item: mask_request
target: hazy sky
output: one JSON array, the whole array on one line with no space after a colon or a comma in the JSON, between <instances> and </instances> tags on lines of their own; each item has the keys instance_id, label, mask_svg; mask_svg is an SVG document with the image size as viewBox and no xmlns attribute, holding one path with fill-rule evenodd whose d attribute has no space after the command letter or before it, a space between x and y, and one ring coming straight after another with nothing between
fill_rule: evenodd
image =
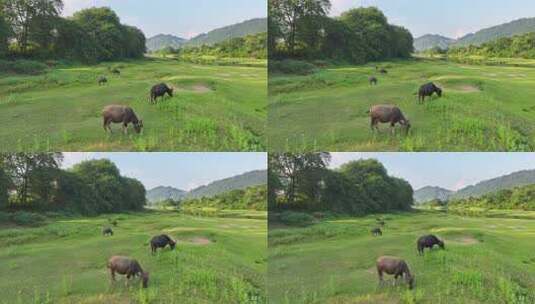
<instances>
[{"instance_id":1,"label":"hazy sky","mask_svg":"<svg viewBox=\"0 0 535 304\"><path fill-rule=\"evenodd\" d=\"M157 186L171 186L184 190L190 190L199 186L205 185L213 181L233 176L250 171L267 168L267 158L266 153L64 153L63 168L69 168L83 160L108 158L115 163L123 175L135 178L142 182L148 190Z\"/></svg>"},{"instance_id":2,"label":"hazy sky","mask_svg":"<svg viewBox=\"0 0 535 304\"><path fill-rule=\"evenodd\" d=\"M457 190L466 186L485 180L525 169L535 169L535 153L332 153L332 160L331 167L335 168L351 160L374 158L382 162L390 174L405 179L410 182L415 190L425 186L438 186L452 190Z\"/></svg>"},{"instance_id":3,"label":"hazy sky","mask_svg":"<svg viewBox=\"0 0 535 304\"><path fill-rule=\"evenodd\" d=\"M65 5L63 15L68 16L81 9L91 7L100 7L105 6L110 7L119 15L121 22L140 28L148 38L160 33L167 34L173 34L185 38L190 38L217 28L255 18L267 16L267 0L149 0L63 0Z\"/></svg>"},{"instance_id":4,"label":"hazy sky","mask_svg":"<svg viewBox=\"0 0 535 304\"><path fill-rule=\"evenodd\" d=\"M535 17L535 1L531 0L331 0L332 6L332 15L338 15L342 12L353 7L364 6L375 6L381 9L392 23L403 26L409 29L415 37L430 33L439 34L453 38L457 38L484 28L497 25L524 17Z\"/></svg>"}]
</instances>

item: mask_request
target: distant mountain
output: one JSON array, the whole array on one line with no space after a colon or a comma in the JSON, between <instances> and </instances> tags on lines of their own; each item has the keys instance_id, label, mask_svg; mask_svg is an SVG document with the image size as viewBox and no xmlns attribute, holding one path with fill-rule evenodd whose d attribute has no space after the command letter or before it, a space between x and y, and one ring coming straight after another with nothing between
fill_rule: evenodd
<instances>
[{"instance_id":1,"label":"distant mountain","mask_svg":"<svg viewBox=\"0 0 535 304\"><path fill-rule=\"evenodd\" d=\"M526 185L535 184L535 170L524 170L507 175L495 178L489 180L483 181L475 185L466 187L458 191L452 195L452 198L464 198L472 196L475 197L481 196L487 193L494 192L504 189L509 189L517 187Z\"/></svg>"},{"instance_id":2,"label":"distant mountain","mask_svg":"<svg viewBox=\"0 0 535 304\"><path fill-rule=\"evenodd\" d=\"M455 42L455 39L453 39L439 35L434 35L429 34L419 37L414 40L414 47L416 51L423 51L437 47L439 47L442 49L447 49L451 43Z\"/></svg>"},{"instance_id":3,"label":"distant mountain","mask_svg":"<svg viewBox=\"0 0 535 304\"><path fill-rule=\"evenodd\" d=\"M438 187L426 187L419 189L414 192L414 198L417 203L421 203L436 199L446 200L447 199L457 199L471 197L478 197L490 193L505 189L511 189L517 187L535 184L535 169L533 170L524 170L480 182L474 185L470 185L455 192Z\"/></svg>"},{"instance_id":4,"label":"distant mountain","mask_svg":"<svg viewBox=\"0 0 535 304\"><path fill-rule=\"evenodd\" d=\"M426 187L416 190L413 195L416 204L430 201L436 199L443 201L447 200L447 199L455 192L450 190L439 187L426 186Z\"/></svg>"},{"instance_id":5,"label":"distant mountain","mask_svg":"<svg viewBox=\"0 0 535 304\"><path fill-rule=\"evenodd\" d=\"M496 26L484 29L472 34L469 34L457 40L455 43L456 46L479 45L486 42L496 40L503 37L509 37L517 35L524 34L530 32L535 32L535 18L523 18L511 22Z\"/></svg>"},{"instance_id":6,"label":"distant mountain","mask_svg":"<svg viewBox=\"0 0 535 304\"><path fill-rule=\"evenodd\" d=\"M180 48L186 46L198 46L206 44L210 45L224 41L233 38L237 38L260 33L267 32L267 18L258 18L249 20L236 24L224 27L210 31L210 32L201 34L189 40L171 35L166 35L160 34L147 39L146 46L149 51L156 51L167 47Z\"/></svg>"},{"instance_id":7,"label":"distant mountain","mask_svg":"<svg viewBox=\"0 0 535 304\"><path fill-rule=\"evenodd\" d=\"M438 46L444 49L453 46L459 46L478 45L504 37L510 37L531 32L535 32L535 18L523 18L507 23L491 27L472 33L466 35L458 39L453 39L438 35L427 34L414 40L414 46L416 51L423 51Z\"/></svg>"},{"instance_id":8,"label":"distant mountain","mask_svg":"<svg viewBox=\"0 0 535 304\"><path fill-rule=\"evenodd\" d=\"M152 202L157 202L162 201L168 199L179 200L183 198L187 193L187 191L185 191L171 187L168 187L160 186L147 191L146 195L147 201Z\"/></svg>"},{"instance_id":9,"label":"distant mountain","mask_svg":"<svg viewBox=\"0 0 535 304\"><path fill-rule=\"evenodd\" d=\"M237 189L244 189L253 186L267 184L267 170L257 170L256 171L252 171L239 175L212 182L212 183L194 189L188 192L171 187L157 187L148 191L146 196L149 203L150 204L162 201L166 199L180 200L193 198L210 197Z\"/></svg>"},{"instance_id":10,"label":"distant mountain","mask_svg":"<svg viewBox=\"0 0 535 304\"><path fill-rule=\"evenodd\" d=\"M248 36L249 35L257 34L258 33L267 32L267 18L258 18L245 21L244 22L228 26L213 30L207 33L199 35L189 40L184 46L198 46L207 44L209 45L221 42L229 39Z\"/></svg>"},{"instance_id":11,"label":"distant mountain","mask_svg":"<svg viewBox=\"0 0 535 304\"><path fill-rule=\"evenodd\" d=\"M182 38L171 35L160 34L155 36L148 39L147 38L146 44L148 52L149 51L153 51L162 49L168 47L176 48L180 48L187 40Z\"/></svg>"}]
</instances>

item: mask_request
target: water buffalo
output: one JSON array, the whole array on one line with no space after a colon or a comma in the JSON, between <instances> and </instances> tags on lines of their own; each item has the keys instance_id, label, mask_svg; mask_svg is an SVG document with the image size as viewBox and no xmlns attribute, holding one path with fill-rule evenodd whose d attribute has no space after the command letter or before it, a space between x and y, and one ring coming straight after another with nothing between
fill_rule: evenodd
<instances>
[{"instance_id":1,"label":"water buffalo","mask_svg":"<svg viewBox=\"0 0 535 304\"><path fill-rule=\"evenodd\" d=\"M369 76L369 81L370 85L377 85L378 81L378 80L375 76L371 76L370 78Z\"/></svg>"},{"instance_id":2,"label":"water buffalo","mask_svg":"<svg viewBox=\"0 0 535 304\"><path fill-rule=\"evenodd\" d=\"M136 133L140 133L143 127L143 121L138 119L135 113L131 107L120 105L110 105L105 107L102 111L103 122L103 126L106 132L108 131L112 132L111 123L122 123L124 133L127 134L128 124L132 123L136 132Z\"/></svg>"},{"instance_id":3,"label":"water buffalo","mask_svg":"<svg viewBox=\"0 0 535 304\"><path fill-rule=\"evenodd\" d=\"M380 228L375 228L371 230L372 235L375 236L382 236L382 232Z\"/></svg>"},{"instance_id":4,"label":"water buffalo","mask_svg":"<svg viewBox=\"0 0 535 304\"><path fill-rule=\"evenodd\" d=\"M379 130L378 123L390 123L392 132L393 135L395 131L394 127L398 123L405 127L406 133L408 133L411 126L410 121L405 118L401 111L397 106L391 105L374 105L368 112L370 116L371 120L371 128L373 132L374 129Z\"/></svg>"},{"instance_id":5,"label":"water buffalo","mask_svg":"<svg viewBox=\"0 0 535 304\"><path fill-rule=\"evenodd\" d=\"M121 74L121 71L117 68L113 68L111 71L112 74L119 75Z\"/></svg>"},{"instance_id":6,"label":"water buffalo","mask_svg":"<svg viewBox=\"0 0 535 304\"><path fill-rule=\"evenodd\" d=\"M150 242L151 247L151 251L153 254L156 253L157 249L160 248L165 248L168 244L172 251L173 250L175 249L176 241L175 241L168 236L168 235L163 234L153 237Z\"/></svg>"},{"instance_id":7,"label":"water buffalo","mask_svg":"<svg viewBox=\"0 0 535 304\"><path fill-rule=\"evenodd\" d=\"M143 270L137 260L122 256L113 256L108 260L107 267L109 269L112 281L115 281L115 273L126 275L127 279L126 284L128 284L128 280L137 276L141 277L143 288L147 288L149 279L149 273L144 271Z\"/></svg>"},{"instance_id":8,"label":"water buffalo","mask_svg":"<svg viewBox=\"0 0 535 304\"><path fill-rule=\"evenodd\" d=\"M421 236L417 241L417 249L419 254L422 255L424 254L424 249L427 248L433 248L434 245L438 245L441 249L445 249L444 242L439 239L434 235L424 235L426 236Z\"/></svg>"},{"instance_id":9,"label":"water buffalo","mask_svg":"<svg viewBox=\"0 0 535 304\"><path fill-rule=\"evenodd\" d=\"M98 78L98 82L99 86L101 85L105 85L108 81L106 77L104 76L102 76Z\"/></svg>"},{"instance_id":10,"label":"water buffalo","mask_svg":"<svg viewBox=\"0 0 535 304\"><path fill-rule=\"evenodd\" d=\"M381 220L377 222L379 225L384 226L385 225L385 221L383 220Z\"/></svg>"},{"instance_id":11,"label":"water buffalo","mask_svg":"<svg viewBox=\"0 0 535 304\"><path fill-rule=\"evenodd\" d=\"M438 87L433 83L431 82L432 83L428 83L421 86L418 93L418 102L421 103L425 102L425 97L431 97L435 92L440 98L442 95L442 89Z\"/></svg>"},{"instance_id":12,"label":"water buffalo","mask_svg":"<svg viewBox=\"0 0 535 304\"><path fill-rule=\"evenodd\" d=\"M102 231L102 233L104 236L108 235L113 236L113 233L114 235L112 228L110 227L106 227L108 228L104 228Z\"/></svg>"},{"instance_id":13,"label":"water buffalo","mask_svg":"<svg viewBox=\"0 0 535 304\"><path fill-rule=\"evenodd\" d=\"M378 71L382 74L388 74L388 71L386 69L382 68Z\"/></svg>"},{"instance_id":14,"label":"water buffalo","mask_svg":"<svg viewBox=\"0 0 535 304\"><path fill-rule=\"evenodd\" d=\"M414 277L411 273L407 264L404 260L396 257L382 256L377 259L376 264L378 274L379 278L379 284L382 285L384 284L383 273L394 275L395 281L400 277L404 277L409 286L409 289L413 289L414 285Z\"/></svg>"},{"instance_id":15,"label":"water buffalo","mask_svg":"<svg viewBox=\"0 0 535 304\"><path fill-rule=\"evenodd\" d=\"M150 101L151 103L155 103L158 97L162 97L163 98L167 93L171 98L173 95L173 90L175 89L168 87L165 83L161 83L156 85L155 85L151 88L150 95Z\"/></svg>"}]
</instances>

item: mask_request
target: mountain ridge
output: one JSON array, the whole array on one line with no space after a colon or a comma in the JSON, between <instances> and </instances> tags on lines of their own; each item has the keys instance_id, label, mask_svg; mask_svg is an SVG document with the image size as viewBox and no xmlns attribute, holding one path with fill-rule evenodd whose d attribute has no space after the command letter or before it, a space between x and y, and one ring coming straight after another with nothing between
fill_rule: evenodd
<instances>
[{"instance_id":1,"label":"mountain ridge","mask_svg":"<svg viewBox=\"0 0 535 304\"><path fill-rule=\"evenodd\" d=\"M427 34L419 37L414 40L415 51L422 51L436 47L444 49L448 48L452 46L457 47L461 47L471 45L478 45L504 37L510 37L531 32L535 32L535 17L523 18L512 20L512 21L489 27L481 29L473 33L466 34L462 37L455 39L439 35L431 34ZM441 40L436 38L441 37Z\"/></svg>"},{"instance_id":2,"label":"mountain ridge","mask_svg":"<svg viewBox=\"0 0 535 304\"><path fill-rule=\"evenodd\" d=\"M518 171L481 181L473 185L470 185L456 191L452 191L444 188L427 186L414 191L414 198L417 203L421 203L435 199L439 199L444 200L466 198L471 196L475 197L479 197L485 194L499 191L505 189L510 189L531 184L535 184L535 169L530 169L526 170L522 170ZM432 196L429 190L431 188L439 188L447 191L451 191L447 197L441 196L439 194ZM425 201L421 199L425 197Z\"/></svg>"},{"instance_id":3,"label":"mountain ridge","mask_svg":"<svg viewBox=\"0 0 535 304\"><path fill-rule=\"evenodd\" d=\"M149 205L161 201L168 199L179 200L206 197L210 197L237 189L244 189L249 187L263 184L267 184L267 170L253 170L240 174L214 181L209 183L187 191L168 186L159 186L148 190L146 195Z\"/></svg>"},{"instance_id":4,"label":"mountain ridge","mask_svg":"<svg viewBox=\"0 0 535 304\"><path fill-rule=\"evenodd\" d=\"M146 43L148 51L155 51L163 49L167 47L179 48L186 47L192 47L204 45L210 45L224 41L229 39L243 37L263 32L267 32L267 18L254 18L248 20L214 29L205 33L200 34L190 39L182 38L174 35L164 34L159 34L152 37L148 38Z\"/></svg>"}]
</instances>

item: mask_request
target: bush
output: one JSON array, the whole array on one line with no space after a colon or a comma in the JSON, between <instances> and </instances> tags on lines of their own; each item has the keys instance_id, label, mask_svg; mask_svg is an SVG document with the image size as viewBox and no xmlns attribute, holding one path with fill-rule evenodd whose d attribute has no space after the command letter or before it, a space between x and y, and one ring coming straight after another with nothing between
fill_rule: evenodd
<instances>
[{"instance_id":1,"label":"bush","mask_svg":"<svg viewBox=\"0 0 535 304\"><path fill-rule=\"evenodd\" d=\"M314 223L315 222L315 218L313 216L306 213L297 212L289 211L285 211L280 214L280 221L287 225L292 226L300 226L302 227L310 225Z\"/></svg>"},{"instance_id":2,"label":"bush","mask_svg":"<svg viewBox=\"0 0 535 304\"><path fill-rule=\"evenodd\" d=\"M0 223L4 223L8 221L9 221L10 218L9 213L3 212L0 211Z\"/></svg>"},{"instance_id":3,"label":"bush","mask_svg":"<svg viewBox=\"0 0 535 304\"><path fill-rule=\"evenodd\" d=\"M22 74L36 75L44 72L48 68L46 64L40 62L28 60L18 60L12 61L0 60L0 70L13 73Z\"/></svg>"},{"instance_id":4,"label":"bush","mask_svg":"<svg viewBox=\"0 0 535 304\"><path fill-rule=\"evenodd\" d=\"M295 60L288 59L280 61L269 61L269 72L275 72L287 74L303 75L307 75L315 73L317 69L315 65L306 62Z\"/></svg>"},{"instance_id":5,"label":"bush","mask_svg":"<svg viewBox=\"0 0 535 304\"><path fill-rule=\"evenodd\" d=\"M39 225L43 222L45 221L45 217L39 214L28 212L23 211L19 211L14 213L11 215L11 221L19 225L31 226L35 226Z\"/></svg>"}]
</instances>

